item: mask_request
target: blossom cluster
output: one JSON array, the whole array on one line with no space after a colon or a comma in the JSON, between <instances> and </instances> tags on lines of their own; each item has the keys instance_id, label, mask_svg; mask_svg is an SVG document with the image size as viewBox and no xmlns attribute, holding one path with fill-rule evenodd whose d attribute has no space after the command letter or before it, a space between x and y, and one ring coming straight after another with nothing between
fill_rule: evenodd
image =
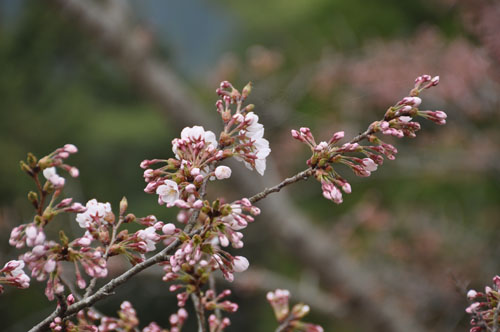
<instances>
[{"instance_id":1,"label":"blossom cluster","mask_svg":"<svg viewBox=\"0 0 500 332\"><path fill-rule=\"evenodd\" d=\"M309 146L313 154L307 163L314 172L314 176L321 184L323 196L327 199L339 204L343 202L342 192L347 194L351 193L351 185L334 169L333 164L342 164L351 169L355 175L362 177L369 177L383 162L385 157L390 160L394 160L397 149L391 144L384 142L374 134L379 133L399 138L416 136L416 131L420 130L420 124L413 121L414 117L420 116L441 125L445 124L447 115L442 111L419 110L422 99L418 97L423 90L436 86L439 82L439 76L433 77L427 75L421 75L415 81L415 85L408 95L387 110L383 120L372 122L367 131L351 141L339 146L337 143L344 138L344 132L340 131L333 134L328 142L324 141L317 143L309 128L304 127L299 130L291 130L291 136ZM358 143L365 138L371 145L362 145Z\"/></svg>"},{"instance_id":2,"label":"blossom cluster","mask_svg":"<svg viewBox=\"0 0 500 332\"><path fill-rule=\"evenodd\" d=\"M165 274L163 281L192 280L191 284L199 284L199 280L219 269L226 279L232 281L234 272L241 272L247 269L249 264L248 260L241 256L234 256L222 248L231 244L234 249L243 247L243 234L239 231L246 227L261 211L246 198L228 204L218 199L212 202L204 200L204 188L208 180L221 180L229 178L232 172L229 167L217 164L225 159L231 157L244 162L247 167L263 175L266 165L266 158L270 152L269 143L264 137L264 126L258 122L259 118L253 111L253 105L242 106L250 91L250 85L246 86L241 93L228 82L222 82L217 92L223 98L217 102L216 106L224 124L224 129L217 138L214 133L199 126L183 128L180 138L175 138L172 142L174 158L144 160L140 165L144 170L144 178L147 184L144 192L158 194L158 204L179 208L177 220L185 224L189 222L199 231L196 235L180 234L182 243L168 261L163 262ZM193 289L189 284L181 287L186 289L178 295L179 305L183 306ZM180 289L173 286L173 290Z\"/></svg>"},{"instance_id":3,"label":"blossom cluster","mask_svg":"<svg viewBox=\"0 0 500 332\"><path fill-rule=\"evenodd\" d=\"M179 230L171 223L165 223L152 216L137 218L132 214L126 214L127 202L124 197L120 203L120 212L118 216L113 213L110 203L103 203L91 198L85 205L75 202L70 198L61 198L66 180L55 172L57 168L63 169L74 177L79 175L77 168L67 165L64 160L78 151L74 145L67 144L39 160L34 155L29 154L26 162L21 162L21 169L34 179L38 192L30 192L27 197L36 209L36 214L32 222L16 226L11 233L9 243L17 248L27 247L31 249L20 255L22 266L26 265L31 272L31 276L38 281L47 280L45 294L49 300L55 299L56 295L64 293L64 286L61 277L63 270L62 262L71 262L74 268L77 286L81 289L87 288L88 283L82 275L81 268L91 278L105 278L108 273L107 262L108 256L123 255L134 265L145 260L144 254L156 249L156 244L162 240L166 243L171 242ZM61 229L58 241L47 237L45 227L58 215L64 213L76 213L75 221L84 230L84 234L71 240ZM20 287L27 287L30 278L14 269L12 273L5 269L6 278L4 282ZM143 227L130 235L126 229L119 231L120 225L136 221ZM46 179L45 183L41 183L41 174Z\"/></svg>"}]
</instances>

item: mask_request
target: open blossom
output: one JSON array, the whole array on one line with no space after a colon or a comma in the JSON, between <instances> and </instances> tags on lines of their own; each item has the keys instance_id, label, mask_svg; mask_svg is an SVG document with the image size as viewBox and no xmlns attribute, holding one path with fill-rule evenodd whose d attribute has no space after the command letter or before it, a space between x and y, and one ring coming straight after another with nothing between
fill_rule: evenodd
<instances>
[{"instance_id":1,"label":"open blossom","mask_svg":"<svg viewBox=\"0 0 500 332\"><path fill-rule=\"evenodd\" d=\"M267 139L263 138L264 132L263 124L258 123L258 117L254 112L248 112L244 117L240 116L241 126L240 134L239 138L242 144L235 147L235 160L244 161L245 166L250 169L255 169L259 174L263 175L266 168L266 159L271 151Z\"/></svg>"},{"instance_id":2,"label":"open blossom","mask_svg":"<svg viewBox=\"0 0 500 332\"><path fill-rule=\"evenodd\" d=\"M160 205L165 204L167 204L167 207L173 206L174 202L179 199L179 190L178 186L176 182L171 180L165 180L163 185L158 186L157 190L156 188L156 193L159 195L158 202Z\"/></svg>"},{"instance_id":3,"label":"open blossom","mask_svg":"<svg viewBox=\"0 0 500 332\"><path fill-rule=\"evenodd\" d=\"M54 187L58 188L63 187L65 183L65 179L57 174L56 172L56 168L54 167L50 167L43 170L43 174L46 179L50 182L51 182Z\"/></svg>"},{"instance_id":4,"label":"open blossom","mask_svg":"<svg viewBox=\"0 0 500 332\"><path fill-rule=\"evenodd\" d=\"M86 211L82 213L77 214L76 220L81 228L97 227L103 224L107 224L107 219L112 217L111 207L110 203L100 203L95 199L89 200L86 205Z\"/></svg>"},{"instance_id":5,"label":"open blossom","mask_svg":"<svg viewBox=\"0 0 500 332\"><path fill-rule=\"evenodd\" d=\"M156 248L155 246L158 241L160 241L160 237L161 236L156 233L156 229L154 226L150 226L143 230L139 230L137 233L137 237L144 241L146 243L148 252L151 251L155 250Z\"/></svg>"},{"instance_id":6,"label":"open blossom","mask_svg":"<svg viewBox=\"0 0 500 332\"><path fill-rule=\"evenodd\" d=\"M230 177L232 172L230 168L226 166L218 166L215 170L215 175L218 180L226 179Z\"/></svg>"}]
</instances>

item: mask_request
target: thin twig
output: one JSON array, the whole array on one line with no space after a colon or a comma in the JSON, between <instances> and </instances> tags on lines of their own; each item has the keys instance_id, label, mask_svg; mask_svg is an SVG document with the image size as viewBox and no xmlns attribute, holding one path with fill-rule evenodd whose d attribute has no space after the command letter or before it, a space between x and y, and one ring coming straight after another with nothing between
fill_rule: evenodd
<instances>
[{"instance_id":1,"label":"thin twig","mask_svg":"<svg viewBox=\"0 0 500 332\"><path fill-rule=\"evenodd\" d=\"M132 277L142 271L160 262L168 259L168 255L178 248L181 240L177 239L168 246L150 258L134 266L117 277L111 280L92 295L79 301L68 307L67 311L62 315L59 307L50 315L41 322L28 331L31 332L37 332L44 331L51 322L59 315L63 317L71 315L81 310L89 307L101 300L111 295L115 288L129 280ZM200 230L195 230L188 235L192 236L197 234Z\"/></svg>"},{"instance_id":2,"label":"thin twig","mask_svg":"<svg viewBox=\"0 0 500 332\"><path fill-rule=\"evenodd\" d=\"M216 282L215 278L213 274L210 274L209 277L209 286L210 290L212 290L215 296L217 294L216 289ZM214 311L217 318L217 319L221 320L222 317L220 308L216 307L216 308Z\"/></svg>"},{"instance_id":3,"label":"thin twig","mask_svg":"<svg viewBox=\"0 0 500 332\"><path fill-rule=\"evenodd\" d=\"M289 331L290 324L293 319L294 319L293 314L289 313L288 315L283 321L277 328L275 331L276 332L285 332Z\"/></svg>"},{"instance_id":4,"label":"thin twig","mask_svg":"<svg viewBox=\"0 0 500 332\"><path fill-rule=\"evenodd\" d=\"M314 174L314 169L310 167L303 171L302 171L291 177L287 178L278 184L272 187L268 188L261 192L256 194L249 198L251 203L255 203L263 199L272 193L278 192L283 188L288 185L295 183L301 180L306 180ZM357 143L363 140L373 133L373 128L372 130L371 125L366 131L362 133L351 139L350 144Z\"/></svg>"},{"instance_id":5,"label":"thin twig","mask_svg":"<svg viewBox=\"0 0 500 332\"><path fill-rule=\"evenodd\" d=\"M61 314L65 314L65 311L66 313L68 307L67 304L66 299L63 293L55 293L55 297L57 298L58 305L61 309Z\"/></svg>"},{"instance_id":6,"label":"thin twig","mask_svg":"<svg viewBox=\"0 0 500 332\"><path fill-rule=\"evenodd\" d=\"M191 297L196 314L198 323L198 332L207 332L205 317L204 308L199 291L198 294L193 293L192 292Z\"/></svg>"}]
</instances>

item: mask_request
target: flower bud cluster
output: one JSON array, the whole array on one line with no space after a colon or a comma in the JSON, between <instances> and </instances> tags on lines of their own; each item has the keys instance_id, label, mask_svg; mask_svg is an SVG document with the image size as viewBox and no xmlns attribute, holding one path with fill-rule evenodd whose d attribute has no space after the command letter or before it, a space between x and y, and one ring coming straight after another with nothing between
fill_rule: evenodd
<instances>
[{"instance_id":1,"label":"flower bud cluster","mask_svg":"<svg viewBox=\"0 0 500 332\"><path fill-rule=\"evenodd\" d=\"M72 144L67 144L60 148L57 149L48 155L42 158L37 163L35 157L31 155L28 156L28 164L21 162L21 168L26 171L31 175L34 176L37 172L42 171L43 175L52 186L54 189L62 188L65 183L65 179L57 174L56 168L62 169L68 172L71 177L79 177L79 170L75 167L65 164L64 160L68 158L72 154L79 152L76 146Z\"/></svg>"},{"instance_id":2,"label":"flower bud cluster","mask_svg":"<svg viewBox=\"0 0 500 332\"><path fill-rule=\"evenodd\" d=\"M323 332L323 328L321 326L309 323L302 322L301 319L305 317L309 313L310 309L309 306L301 303L297 304L290 310L289 303L290 294L289 290L277 289L275 291L267 293L267 301L271 304L276 318L280 324L280 330L286 331L290 330L291 331L316 332Z\"/></svg>"},{"instance_id":3,"label":"flower bud cluster","mask_svg":"<svg viewBox=\"0 0 500 332\"><path fill-rule=\"evenodd\" d=\"M484 292L479 292L472 289L467 292L467 297L471 304L464 310L471 315L471 327L470 332L490 331L494 325L499 326L500 324L500 314L499 310L500 300L500 276L495 276L493 279L493 287L486 286ZM495 323L495 319L498 321Z\"/></svg>"},{"instance_id":4,"label":"flower bud cluster","mask_svg":"<svg viewBox=\"0 0 500 332\"><path fill-rule=\"evenodd\" d=\"M156 249L156 244L162 240L166 243L172 242L179 230L172 224L166 224L157 220L154 216L138 219L132 214L126 214L128 204L125 197L120 203L120 213L118 217L112 212L110 203L102 203L94 199L89 200L84 207L81 203L72 203L72 198L64 198L58 204L56 200L61 193L64 183L56 178L55 167L61 167L71 172L77 169L64 164L63 160L77 151L75 146L69 144L38 160L30 153L23 169L35 179L39 193L30 192L28 197L38 211L33 222L21 225L12 230L9 242L12 246L19 248L26 246L33 249L19 256L31 271L31 276L38 281L47 280L45 293L49 300L53 300L56 294L60 294L65 290L60 278L62 271L61 261L71 262L74 266L77 286L82 289L87 286L87 282L80 271L82 268L90 278L102 278L107 276L108 272L106 260L109 256L124 255L133 265L143 261L145 253ZM47 240L44 230L45 226L57 215L65 212L77 213L76 221L80 227L85 229L85 234L71 241L61 230L60 234L60 241ZM122 223L127 223L135 221L145 227L131 234L126 230L119 232L119 228ZM40 171L47 178L47 182L42 186L38 179Z\"/></svg>"},{"instance_id":5,"label":"flower bud cluster","mask_svg":"<svg viewBox=\"0 0 500 332\"><path fill-rule=\"evenodd\" d=\"M252 205L250 201L245 197L230 204L225 204L221 206L219 211L217 212L212 209L206 209L209 214L216 215L213 225L213 231L216 233L219 243L222 247L226 247L231 243L234 248L243 248L242 234L239 231L247 227L248 223L254 222L254 217L260 215L260 209Z\"/></svg>"},{"instance_id":6,"label":"flower bud cluster","mask_svg":"<svg viewBox=\"0 0 500 332\"><path fill-rule=\"evenodd\" d=\"M327 199L339 204L343 202L342 192L351 194L351 185L333 168L333 164L342 164L347 166L359 177L369 177L384 162L384 156L390 160L394 160L397 149L390 144L384 142L374 134L379 133L399 138L406 137L415 137L415 133L420 129L420 123L412 121L414 116L421 116L438 124L445 124L446 114L441 111L420 111L419 107L422 101L418 96L422 90L438 85L439 77L432 78L428 75L423 75L416 79L415 87L410 91L410 95L404 98L387 110L383 120L374 122L369 127L367 131L352 141L341 146L336 145L344 136L344 131L334 133L328 142L324 141L317 143L309 128L304 127L299 130L291 130L292 137L308 145L313 153L307 164L313 169L315 178L321 183L323 196ZM358 142L363 139L367 139L370 145L362 146Z\"/></svg>"},{"instance_id":7,"label":"flower bud cluster","mask_svg":"<svg viewBox=\"0 0 500 332\"><path fill-rule=\"evenodd\" d=\"M238 310L238 305L235 303L228 300L221 301L227 296L231 295L231 291L227 288L218 295L212 290L207 290L202 298L202 301L204 305L206 310L212 311L217 309L228 312L233 313Z\"/></svg>"},{"instance_id":8,"label":"flower bud cluster","mask_svg":"<svg viewBox=\"0 0 500 332\"><path fill-rule=\"evenodd\" d=\"M77 148L71 144L67 144L39 160L32 154L28 154L26 162L21 162L21 168L33 178L38 189L38 193L32 191L28 194L28 198L35 208L37 212L32 222L15 227L11 233L9 243L19 249L25 246L33 249L19 256L31 271L31 276L38 281L48 280L45 292L46 296L52 301L57 293L62 293L64 289L59 277L61 270L60 261L70 261L75 262L80 261L91 276L98 275L104 275L105 267L97 256L101 256L100 252L95 253L93 249L78 249L72 248L63 232L60 232L61 244L47 239L43 228L57 215L65 212L82 213L87 209L78 203L72 203L72 198L64 198L57 204L57 199L60 195L66 181L56 173L56 167L69 172L71 176L75 177L79 175L78 169L63 163L69 156L77 152ZM42 185L39 178L41 172L47 181Z\"/></svg>"}]
</instances>

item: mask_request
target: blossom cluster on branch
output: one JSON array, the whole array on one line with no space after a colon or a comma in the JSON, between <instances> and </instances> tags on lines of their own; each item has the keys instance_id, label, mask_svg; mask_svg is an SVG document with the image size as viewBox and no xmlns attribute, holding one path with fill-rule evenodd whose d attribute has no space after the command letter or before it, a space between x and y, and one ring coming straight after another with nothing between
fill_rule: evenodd
<instances>
[{"instance_id":1,"label":"blossom cluster on branch","mask_svg":"<svg viewBox=\"0 0 500 332\"><path fill-rule=\"evenodd\" d=\"M242 231L261 213L256 202L287 185L312 176L320 182L324 197L338 204L343 201L342 192L351 193L351 185L337 171L337 165L347 166L358 176L367 177L383 163L384 157L392 160L397 152L396 148L377 137L377 133L398 137L414 137L420 126L413 118L419 116L440 124L445 124L446 114L441 111L421 111L420 92L438 84L439 78L425 75L418 77L410 94L388 109L383 119L372 123L365 132L340 145L345 132L336 132L330 140L317 143L309 128L292 131L292 137L310 146L313 156L307 161L308 169L251 197L228 202L224 198L206 199L207 187L210 181L229 179L232 173L231 168L220 163L232 157L263 176L266 168L266 159L271 151L268 140L264 138L264 128L254 110L254 105L244 103L251 91L251 83L239 91L225 80L216 91L220 98L215 105L225 127L219 135L200 126L187 127L172 142L173 157L166 159L148 159L140 163L146 185L144 191L156 196L159 204L178 209L177 220L182 227L159 220L154 214L138 218L128 211L128 202L124 196L116 212L110 204L91 199L84 205L62 195L66 180L56 172L64 171L77 178L79 170L66 164L66 158L78 151L74 145L67 144L39 160L30 153L20 168L34 180L36 189L27 195L36 210L33 220L12 230L9 243L19 249L29 247L17 260L9 261L1 271L0 283L27 288L31 279L23 271L25 264L31 272L31 277L46 282L45 294L49 300L57 299L57 310L30 331L41 331L49 327L54 331L132 331L138 329L139 321L130 303L123 302L117 318L105 317L97 312L92 306L140 271L157 264L163 267L163 281L168 282L170 291L175 292L179 311L170 317L170 332L179 331L187 317L185 307L188 300L192 299L200 331L222 332L232 323L222 313L232 313L238 310L238 305L227 298L232 294L228 289L218 293L209 285L214 273L220 273L229 281L249 267L248 259L233 252L244 246ZM277 331L296 331L321 332L322 327L300 321L309 311L308 305L298 304L290 310L288 303L290 294L282 289L267 295L280 325ZM61 230L58 239L47 239L44 228L62 213L76 214L74 219L83 232L72 239ZM95 291L96 279L108 277L108 259L113 256L123 256L131 265L130 269ZM83 295L77 294L61 276L68 264L73 268L77 287L83 290ZM164 331L154 322L142 331ZM136 223L140 229L131 233L127 224Z\"/></svg>"}]
</instances>

